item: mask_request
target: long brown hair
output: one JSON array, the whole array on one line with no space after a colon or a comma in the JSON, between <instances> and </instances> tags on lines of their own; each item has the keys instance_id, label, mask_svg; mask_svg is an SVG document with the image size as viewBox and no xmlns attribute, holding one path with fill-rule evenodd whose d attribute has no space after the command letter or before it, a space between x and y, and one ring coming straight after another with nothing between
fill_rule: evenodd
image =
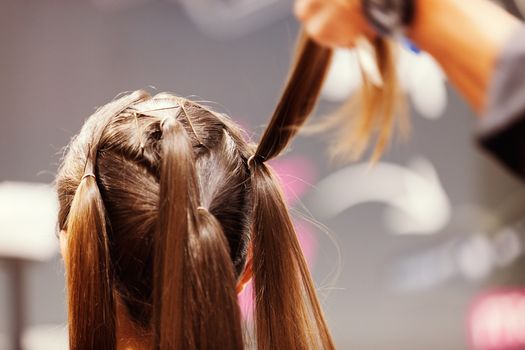
<instances>
[{"instance_id":1,"label":"long brown hair","mask_svg":"<svg viewBox=\"0 0 525 350\"><path fill-rule=\"evenodd\" d=\"M278 183L270 167L264 163L281 152L295 132L284 125L274 124L270 126L258 148L246 141L242 132L230 119L198 104L170 94L152 96L137 90L106 105L93 114L70 144L57 176L57 188L60 204L59 227L67 232L68 249L65 257L68 293L70 349L114 349L116 345L116 302L121 299L131 320L153 338L154 349L244 349L243 333L235 286L245 268L250 244L253 257L256 344L258 349L334 349L311 278ZM300 119L313 107L313 102L306 107L287 111L287 116L296 115ZM318 87L313 86L310 96L318 95ZM311 80L323 80L314 74Z\"/></svg>"},{"instance_id":2,"label":"long brown hair","mask_svg":"<svg viewBox=\"0 0 525 350\"><path fill-rule=\"evenodd\" d=\"M337 136L331 144L330 151L335 158L356 160L362 156L371 145L371 161L377 161L388 147L396 129L402 137L406 137L410 130L410 125L404 97L397 78L396 61L396 44L387 39L378 37L372 40L373 55L376 59L377 68L381 78L381 85L376 85L370 80L365 72L361 68L362 84L360 88L340 109L319 125L321 130L333 130Z\"/></svg>"},{"instance_id":3,"label":"long brown hair","mask_svg":"<svg viewBox=\"0 0 525 350\"><path fill-rule=\"evenodd\" d=\"M320 309L309 273L295 236L294 229L282 199L276 202L268 199L281 197L271 170L265 163L283 152L314 109L332 57L332 50L320 46L301 32L296 50L294 62L287 82L276 108L255 152L248 162L254 181L254 236L253 240L254 258L260 268L255 270L255 296L268 302L256 303L257 317L257 343L261 349L302 349L310 347L324 349L334 347ZM383 87L376 87L364 77L364 85L356 98L360 104L358 113L353 121L348 122L348 107L327 124L328 128L343 124L344 128L334 146L335 154L360 156L373 138L378 137L372 158L376 159L382 153L390 139L399 96L391 44L383 38L377 38L374 43L379 70L384 82ZM301 290L300 296L305 302L296 303L291 299L298 296L282 292L281 287L285 283L292 289ZM268 218L280 223L278 231L269 224ZM286 332L294 332L298 337L285 337ZM275 336L282 336L280 341L274 343ZM288 279L289 273L300 278ZM277 320L286 315L281 324ZM276 261L274 254L281 257Z\"/></svg>"},{"instance_id":4,"label":"long brown hair","mask_svg":"<svg viewBox=\"0 0 525 350\"><path fill-rule=\"evenodd\" d=\"M395 64L396 60L396 44L385 38L377 37L372 40L373 57L375 57L382 84L378 86L371 81L361 68L362 85L354 95L336 112L329 115L326 119L307 128L311 132L321 132L332 131L336 136L330 144L330 153L336 158L357 160L372 145L371 160L377 160L388 146L393 136L394 129L398 129L403 137L408 134L410 127L405 108L405 101L398 82ZM306 120L314 107L331 60L332 50L317 44L301 32L295 52L296 57L284 92L280 99L270 124L285 126L291 137L295 134Z\"/></svg>"}]
</instances>

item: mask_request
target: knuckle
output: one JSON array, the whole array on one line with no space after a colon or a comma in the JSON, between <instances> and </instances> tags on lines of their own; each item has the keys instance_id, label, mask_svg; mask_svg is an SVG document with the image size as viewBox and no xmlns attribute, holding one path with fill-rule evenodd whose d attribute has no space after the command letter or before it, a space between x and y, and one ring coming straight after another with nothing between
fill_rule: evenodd
<instances>
[{"instance_id":1,"label":"knuckle","mask_svg":"<svg viewBox=\"0 0 525 350\"><path fill-rule=\"evenodd\" d=\"M328 30L327 30L326 26L318 21L310 23L307 27L307 32L311 35L316 38L321 39L325 38L327 35Z\"/></svg>"},{"instance_id":2,"label":"knuckle","mask_svg":"<svg viewBox=\"0 0 525 350\"><path fill-rule=\"evenodd\" d=\"M326 42L326 36L325 38L324 33L315 28L309 27L307 27L306 30L307 33L309 37L310 37L315 41L320 44L324 44L325 40Z\"/></svg>"},{"instance_id":3,"label":"knuckle","mask_svg":"<svg viewBox=\"0 0 525 350\"><path fill-rule=\"evenodd\" d=\"M309 0L296 0L294 4L294 13L297 18L301 20L306 20L312 15L313 5L313 1Z\"/></svg>"}]
</instances>

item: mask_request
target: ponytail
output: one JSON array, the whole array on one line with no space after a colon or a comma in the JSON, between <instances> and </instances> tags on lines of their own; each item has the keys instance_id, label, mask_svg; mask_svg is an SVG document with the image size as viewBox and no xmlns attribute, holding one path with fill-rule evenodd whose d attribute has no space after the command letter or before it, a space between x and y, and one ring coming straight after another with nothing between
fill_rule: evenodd
<instances>
[{"instance_id":1,"label":"ponytail","mask_svg":"<svg viewBox=\"0 0 525 350\"><path fill-rule=\"evenodd\" d=\"M116 344L116 326L113 267L111 264L105 207L97 181L96 171L97 157L104 131L110 120L132 103L142 100L148 96L144 91L137 91L110 103L99 109L83 127L91 130L87 152L78 152L86 157L83 172L79 175L80 181L75 177L71 200L65 190L59 191L59 196L66 200L69 205L63 205L59 214L61 228L67 232L66 275L68 293L68 318L69 346L70 350L114 349Z\"/></svg>"},{"instance_id":2,"label":"ponytail","mask_svg":"<svg viewBox=\"0 0 525 350\"><path fill-rule=\"evenodd\" d=\"M362 86L355 96L345 103L341 109L327 120L310 129L313 130L336 130L336 138L331 147L331 154L336 157L356 159L360 157L371 143L375 143L371 159L376 161L388 146L396 123L402 134L406 135L410 127L403 113L404 102L397 79L395 61L394 44L386 39L377 37L372 42L379 72L382 82L381 86L374 85L363 71L361 72L363 79ZM278 148L284 148L304 123L314 108L331 61L332 50L318 45L301 32L295 52L296 56L293 63L291 73L283 93L278 103L272 119L261 140L262 146L270 151L270 158L279 153ZM268 137L271 131L274 137Z\"/></svg>"},{"instance_id":3,"label":"ponytail","mask_svg":"<svg viewBox=\"0 0 525 350\"><path fill-rule=\"evenodd\" d=\"M164 350L179 349L243 349L240 315L235 288L235 277L226 239L218 222L205 208L200 207L194 156L191 140L182 123L172 114L164 119L161 124L162 136L162 161L160 171L159 236L155 241L154 285L153 290L153 323L155 348ZM180 107L177 112L184 113Z\"/></svg>"},{"instance_id":4,"label":"ponytail","mask_svg":"<svg viewBox=\"0 0 525 350\"><path fill-rule=\"evenodd\" d=\"M68 296L69 322L69 346L71 350L115 349L115 307L113 295L112 276L112 270L110 262L108 237L107 233L104 206L95 177L93 163L88 156L85 173L80 182L73 199L67 224L68 249L66 254L67 264L67 281L69 288Z\"/></svg>"},{"instance_id":5,"label":"ponytail","mask_svg":"<svg viewBox=\"0 0 525 350\"><path fill-rule=\"evenodd\" d=\"M277 184L277 180L269 168L264 164L254 163L252 169L254 205L253 246L254 282L254 297L256 301L256 335L258 350L285 349L335 349L330 335L317 298L313 283L282 194Z\"/></svg>"},{"instance_id":6,"label":"ponytail","mask_svg":"<svg viewBox=\"0 0 525 350\"><path fill-rule=\"evenodd\" d=\"M256 336L259 350L282 349L333 349L334 345L320 307L309 271L296 236L283 196L270 169L265 162L279 155L286 147L313 110L329 65L332 53L330 49L321 47L302 34L297 49L297 56L288 81L280 100L255 152L248 162L252 176L254 221L253 230L254 297L256 301ZM372 85L366 78L360 95L361 103L357 118L348 123L348 115L342 116L329 126L339 126L340 119L345 118L342 122L345 128L335 148L337 152L350 152L358 157L377 133L377 144L373 154L373 160L382 153L390 138L393 125L397 94L397 86L391 48L388 42L380 38L373 43L379 62L379 70L385 85L380 88Z\"/></svg>"},{"instance_id":7,"label":"ponytail","mask_svg":"<svg viewBox=\"0 0 525 350\"><path fill-rule=\"evenodd\" d=\"M254 297L256 301L256 332L258 349L333 349L334 345L320 307L309 271L296 236L283 196L270 169L265 162L279 155L286 147L313 110L329 66L332 54L330 49L321 47L302 34L296 50L297 55L290 76L280 100L255 152L248 162L252 176L254 221L253 228ZM361 109L356 119L349 124L347 115L343 123L349 126L340 137L336 150L360 155L377 132L377 145L372 157L378 157L390 139L397 92L392 52L388 42L378 38L373 44L379 61L379 70L385 84L382 88L375 87L365 78L361 96Z\"/></svg>"},{"instance_id":8,"label":"ponytail","mask_svg":"<svg viewBox=\"0 0 525 350\"><path fill-rule=\"evenodd\" d=\"M322 85L331 56L331 50L319 47L312 41L303 36L299 43L297 60L281 99L266 130L254 154L248 161L252 176L254 222L253 231L254 296L256 303L256 333L258 350L283 349L334 349L334 345L320 307L311 277L284 200L276 179L271 170L264 162L273 158L281 153L312 111Z\"/></svg>"},{"instance_id":9,"label":"ponytail","mask_svg":"<svg viewBox=\"0 0 525 350\"><path fill-rule=\"evenodd\" d=\"M370 159L376 162L388 147L393 135L393 131L397 128L403 138L408 134L410 127L404 103L404 98L399 86L395 64L395 47L394 43L386 39L378 37L374 39L373 44L374 55L377 59L377 67L383 84L379 86L370 81L365 72L361 72L363 84L354 97L350 98L340 109L326 121L320 124L321 130L328 129L336 130L336 138L331 147L330 152L333 157L345 159L349 158L353 160L359 159L367 149L370 144L374 144Z\"/></svg>"},{"instance_id":10,"label":"ponytail","mask_svg":"<svg viewBox=\"0 0 525 350\"><path fill-rule=\"evenodd\" d=\"M325 78L332 54L331 50L318 45L303 34L301 34L297 45L295 62L286 86L277 105L272 118L263 135L258 147L259 152L256 152L256 157L264 157L260 160L268 160L276 156L285 148L313 110Z\"/></svg>"}]
</instances>

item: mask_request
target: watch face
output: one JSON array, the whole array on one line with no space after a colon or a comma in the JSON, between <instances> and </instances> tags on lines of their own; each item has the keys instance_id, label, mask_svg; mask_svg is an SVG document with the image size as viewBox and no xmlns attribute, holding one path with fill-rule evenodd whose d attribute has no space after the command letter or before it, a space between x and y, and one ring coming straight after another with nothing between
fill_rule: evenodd
<instances>
[{"instance_id":1,"label":"watch face","mask_svg":"<svg viewBox=\"0 0 525 350\"><path fill-rule=\"evenodd\" d=\"M371 25L382 35L390 35L394 32L401 30L406 21L410 16L406 17L408 5L413 0L363 0L363 7L364 13Z\"/></svg>"},{"instance_id":2,"label":"watch face","mask_svg":"<svg viewBox=\"0 0 525 350\"><path fill-rule=\"evenodd\" d=\"M403 6L405 1L401 0L368 0L370 1L365 1L365 6L368 6L384 14L398 14Z\"/></svg>"}]
</instances>

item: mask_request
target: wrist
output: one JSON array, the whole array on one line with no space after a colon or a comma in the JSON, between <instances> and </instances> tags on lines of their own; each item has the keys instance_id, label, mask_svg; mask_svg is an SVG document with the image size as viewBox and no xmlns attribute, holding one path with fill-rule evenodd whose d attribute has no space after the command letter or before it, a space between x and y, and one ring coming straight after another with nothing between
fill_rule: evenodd
<instances>
[{"instance_id":1,"label":"wrist","mask_svg":"<svg viewBox=\"0 0 525 350\"><path fill-rule=\"evenodd\" d=\"M416 0L417 3L414 9L413 19L411 23L406 29L406 36L420 48L424 50L432 53L437 46L435 41L439 42L439 39L433 40L439 37L444 26L449 26L451 21L450 17L455 0L424 0L422 1Z\"/></svg>"},{"instance_id":2,"label":"wrist","mask_svg":"<svg viewBox=\"0 0 525 350\"><path fill-rule=\"evenodd\" d=\"M351 14L352 21L351 25L355 28L357 33L371 40L375 38L378 34L374 27L368 21L364 14L363 5L363 0L354 0L350 1L346 0L339 0L340 4L344 5L348 13Z\"/></svg>"},{"instance_id":3,"label":"wrist","mask_svg":"<svg viewBox=\"0 0 525 350\"><path fill-rule=\"evenodd\" d=\"M478 111L483 107L483 99L497 58L513 32L521 23L494 3L484 0L418 0L414 21L407 31L407 35L418 47L432 55L441 64L451 81L463 94Z\"/></svg>"}]
</instances>

